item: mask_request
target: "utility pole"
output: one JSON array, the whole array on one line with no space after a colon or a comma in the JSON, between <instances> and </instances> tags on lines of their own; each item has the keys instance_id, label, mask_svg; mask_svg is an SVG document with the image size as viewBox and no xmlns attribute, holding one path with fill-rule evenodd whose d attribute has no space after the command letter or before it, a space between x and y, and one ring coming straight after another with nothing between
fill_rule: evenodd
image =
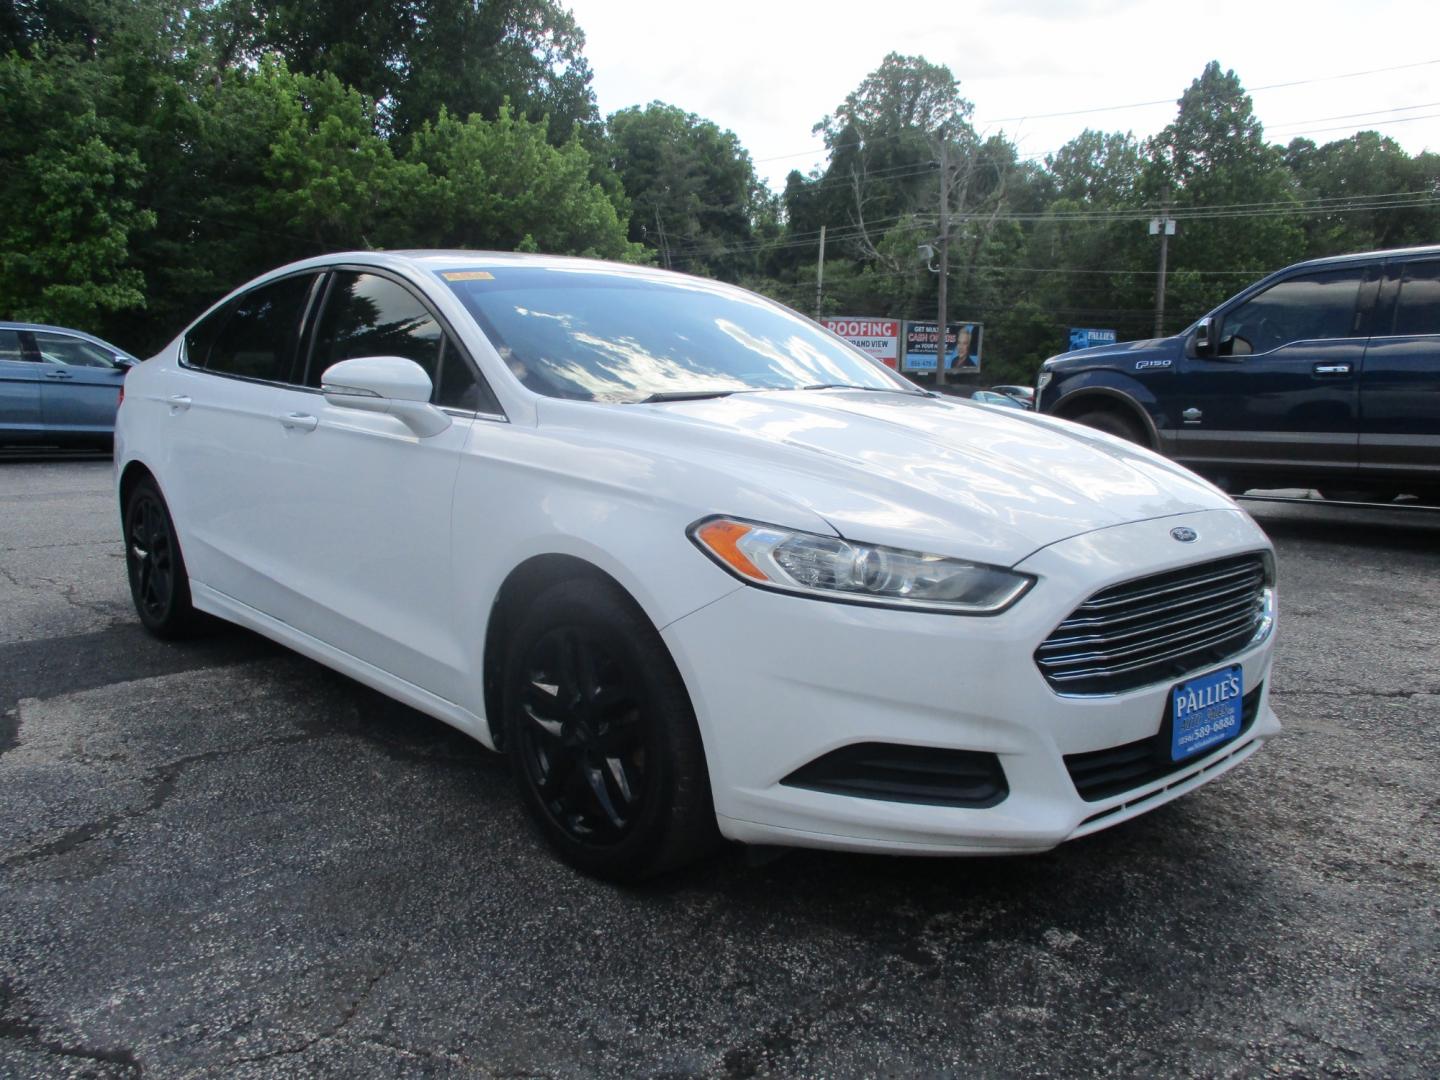
<instances>
[{"instance_id":1,"label":"utility pole","mask_svg":"<svg viewBox=\"0 0 1440 1080\"><path fill-rule=\"evenodd\" d=\"M822 317L822 298L826 237L826 225L822 224L820 232L815 303L815 321L820 321Z\"/></svg>"},{"instance_id":2,"label":"utility pole","mask_svg":"<svg viewBox=\"0 0 1440 1080\"><path fill-rule=\"evenodd\" d=\"M938 275L938 309L936 351L936 388L946 384L945 361L945 350L947 326L947 305L948 245L949 217L948 210L949 191L948 152L945 129L942 125L940 132L939 188L940 192L939 219L939 234L937 246L939 264Z\"/></svg>"},{"instance_id":3,"label":"utility pole","mask_svg":"<svg viewBox=\"0 0 1440 1080\"><path fill-rule=\"evenodd\" d=\"M1160 239L1155 314L1154 337L1159 338L1164 336L1163 326L1166 282L1168 246L1168 237L1176 233L1176 221L1168 215L1168 204L1162 208L1162 216L1150 219L1149 235L1159 235Z\"/></svg>"},{"instance_id":4,"label":"utility pole","mask_svg":"<svg viewBox=\"0 0 1440 1080\"><path fill-rule=\"evenodd\" d=\"M671 264L670 251L663 224L659 211L659 207L657 203L655 207L655 218L658 237L659 237L664 266L667 270L671 269Z\"/></svg>"}]
</instances>

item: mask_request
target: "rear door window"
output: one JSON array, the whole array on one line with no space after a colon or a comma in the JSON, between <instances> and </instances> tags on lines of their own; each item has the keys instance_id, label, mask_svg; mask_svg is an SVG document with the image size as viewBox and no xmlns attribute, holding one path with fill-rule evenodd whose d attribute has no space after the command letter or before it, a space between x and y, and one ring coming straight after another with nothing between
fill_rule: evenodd
<instances>
[{"instance_id":1,"label":"rear door window","mask_svg":"<svg viewBox=\"0 0 1440 1080\"><path fill-rule=\"evenodd\" d=\"M1405 266L1398 297L1392 334L1397 336L1440 335L1440 262L1409 263Z\"/></svg>"},{"instance_id":2,"label":"rear door window","mask_svg":"<svg viewBox=\"0 0 1440 1080\"><path fill-rule=\"evenodd\" d=\"M23 350L18 330L0 329L0 362L28 362L34 359Z\"/></svg>"},{"instance_id":3,"label":"rear door window","mask_svg":"<svg viewBox=\"0 0 1440 1080\"><path fill-rule=\"evenodd\" d=\"M292 377L301 319L316 275L311 274L285 278L262 286L238 297L214 317L197 326L187 337L187 355L191 362L213 372L275 382L288 382Z\"/></svg>"}]
</instances>

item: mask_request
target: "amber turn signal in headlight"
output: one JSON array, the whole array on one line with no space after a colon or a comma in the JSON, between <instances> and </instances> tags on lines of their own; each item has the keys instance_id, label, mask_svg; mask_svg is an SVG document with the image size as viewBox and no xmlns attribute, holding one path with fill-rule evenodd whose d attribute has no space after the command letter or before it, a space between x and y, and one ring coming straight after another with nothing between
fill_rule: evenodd
<instances>
[{"instance_id":1,"label":"amber turn signal in headlight","mask_svg":"<svg viewBox=\"0 0 1440 1080\"><path fill-rule=\"evenodd\" d=\"M726 517L710 517L692 525L688 533L697 546L728 571L749 584L831 600L959 614L992 615L1007 609L1033 584L1034 578L1008 569L926 553L862 543Z\"/></svg>"}]
</instances>

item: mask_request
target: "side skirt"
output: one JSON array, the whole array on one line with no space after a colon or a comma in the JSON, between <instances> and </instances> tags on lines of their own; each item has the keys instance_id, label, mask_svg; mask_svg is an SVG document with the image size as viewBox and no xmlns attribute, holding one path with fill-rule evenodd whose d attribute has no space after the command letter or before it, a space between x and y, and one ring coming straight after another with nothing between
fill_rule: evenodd
<instances>
[{"instance_id":1,"label":"side skirt","mask_svg":"<svg viewBox=\"0 0 1440 1080\"><path fill-rule=\"evenodd\" d=\"M222 619L243 626L425 714L450 725L477 740L488 749L495 750L495 744L485 718L321 641L287 624L191 578L190 583L192 602L196 608Z\"/></svg>"}]
</instances>

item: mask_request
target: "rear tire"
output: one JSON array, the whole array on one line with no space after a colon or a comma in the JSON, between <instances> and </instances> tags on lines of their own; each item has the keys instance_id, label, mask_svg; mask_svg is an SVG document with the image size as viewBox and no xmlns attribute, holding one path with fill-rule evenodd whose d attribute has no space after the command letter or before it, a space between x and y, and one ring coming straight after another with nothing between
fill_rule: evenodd
<instances>
[{"instance_id":1,"label":"rear tire","mask_svg":"<svg viewBox=\"0 0 1440 1080\"><path fill-rule=\"evenodd\" d=\"M193 608L184 559L167 505L153 479L146 477L137 482L127 496L123 519L127 572L133 601L142 625L156 637L171 640L193 636L203 627L203 616Z\"/></svg>"},{"instance_id":2,"label":"rear tire","mask_svg":"<svg viewBox=\"0 0 1440 1080\"><path fill-rule=\"evenodd\" d=\"M1148 440L1141 426L1131 418L1112 409L1096 409L1071 417L1073 421L1142 446L1148 445Z\"/></svg>"},{"instance_id":3,"label":"rear tire","mask_svg":"<svg viewBox=\"0 0 1440 1080\"><path fill-rule=\"evenodd\" d=\"M696 860L711 850L719 840L700 732L684 685L656 629L628 597L611 582L571 578L543 590L520 619L508 645L503 684L507 752L522 801L550 845L568 863L587 874L616 881L636 881Z\"/></svg>"}]
</instances>

